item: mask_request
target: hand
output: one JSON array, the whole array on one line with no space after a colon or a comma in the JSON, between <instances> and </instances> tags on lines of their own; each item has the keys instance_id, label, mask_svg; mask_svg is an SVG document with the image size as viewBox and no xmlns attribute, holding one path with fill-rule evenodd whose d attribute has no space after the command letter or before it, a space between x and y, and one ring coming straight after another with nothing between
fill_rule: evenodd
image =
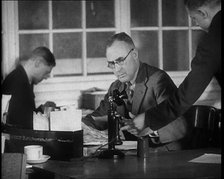
<instances>
[{"instance_id":1,"label":"hand","mask_svg":"<svg viewBox=\"0 0 224 179\"><path fill-rule=\"evenodd\" d=\"M152 131L154 130L152 130L148 127L144 128L138 135L140 137L146 136L154 132Z\"/></svg>"},{"instance_id":2,"label":"hand","mask_svg":"<svg viewBox=\"0 0 224 179\"><path fill-rule=\"evenodd\" d=\"M42 106L47 107L51 107L55 108L56 107L56 103L55 103L51 101L46 101L48 102L44 102L46 103Z\"/></svg>"},{"instance_id":3,"label":"hand","mask_svg":"<svg viewBox=\"0 0 224 179\"><path fill-rule=\"evenodd\" d=\"M140 114L136 116L132 115L134 114L129 113L129 114L133 121L135 127L140 131L142 131L145 127L145 113Z\"/></svg>"},{"instance_id":4,"label":"hand","mask_svg":"<svg viewBox=\"0 0 224 179\"><path fill-rule=\"evenodd\" d=\"M134 135L137 135L138 131L137 132L137 128L135 128L134 124L132 119L128 118L130 119L127 119L123 117L122 118L122 122L124 125L124 126L120 128L120 131L126 130L130 133ZM131 117L130 113L129 116Z\"/></svg>"},{"instance_id":5,"label":"hand","mask_svg":"<svg viewBox=\"0 0 224 179\"><path fill-rule=\"evenodd\" d=\"M135 117L133 114L129 113L129 116L133 119L125 119L125 118L123 119L124 123L125 126L120 129L122 130L126 130L130 133L136 136L138 136L141 131L143 130L145 125L144 126L145 114L143 113Z\"/></svg>"},{"instance_id":6,"label":"hand","mask_svg":"<svg viewBox=\"0 0 224 179\"><path fill-rule=\"evenodd\" d=\"M56 106L56 104L54 102L48 101L42 106L43 108L43 113L47 116L48 120L50 117L50 113L52 110L53 112Z\"/></svg>"}]
</instances>

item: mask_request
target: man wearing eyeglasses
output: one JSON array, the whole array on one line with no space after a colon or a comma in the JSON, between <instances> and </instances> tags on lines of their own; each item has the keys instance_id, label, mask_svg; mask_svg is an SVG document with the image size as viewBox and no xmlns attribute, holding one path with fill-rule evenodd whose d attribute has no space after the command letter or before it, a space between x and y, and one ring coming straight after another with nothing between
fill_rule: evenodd
<instances>
[{"instance_id":1,"label":"man wearing eyeglasses","mask_svg":"<svg viewBox=\"0 0 224 179\"><path fill-rule=\"evenodd\" d=\"M108 96L112 95L113 92L116 88L120 93L124 92L128 93L132 90L132 93L126 95L130 97L125 101L127 108L123 106L117 106L117 111L121 116L125 116L126 112L130 112L130 115L137 115L160 103L169 96L172 92L176 90L176 86L168 75L164 71L146 64L139 61L138 52L130 36L123 32L115 35L108 39L106 47L106 54L108 66L113 72L118 79L112 83L107 93L97 109L93 113L86 116L83 120L85 124L99 130L104 130L108 128L107 119L107 112L109 108ZM187 125L184 118L180 117L168 125L158 130L153 134L160 140L155 142L154 140L150 141L153 151L163 150L176 150L180 148L180 144L178 140L186 135ZM136 140L135 136L126 131L124 131L126 140ZM126 130L124 125L123 129Z\"/></svg>"},{"instance_id":2,"label":"man wearing eyeglasses","mask_svg":"<svg viewBox=\"0 0 224 179\"><path fill-rule=\"evenodd\" d=\"M183 0L187 11L192 20L203 30L207 33L200 41L197 48L196 53L191 63L191 70L188 74L175 92L167 99L158 105L150 109L145 112L134 117L132 121L127 121L126 125L133 126L132 134L137 135L145 135L148 131L141 131L147 128L149 133L150 131L155 130L164 126L175 119L179 116L183 115L197 100L202 94L213 78L215 78L222 89L222 73L221 40L221 0Z\"/></svg>"}]
</instances>

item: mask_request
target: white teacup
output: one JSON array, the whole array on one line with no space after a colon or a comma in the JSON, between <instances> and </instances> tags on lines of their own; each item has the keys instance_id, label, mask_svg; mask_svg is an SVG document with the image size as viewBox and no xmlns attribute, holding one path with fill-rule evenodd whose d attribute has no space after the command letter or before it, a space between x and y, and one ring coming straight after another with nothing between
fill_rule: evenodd
<instances>
[{"instance_id":1,"label":"white teacup","mask_svg":"<svg viewBox=\"0 0 224 179\"><path fill-rule=\"evenodd\" d=\"M43 152L43 147L40 145L27 145L29 146L25 146L24 149L24 153L26 154L27 158L27 160L40 160L42 158Z\"/></svg>"}]
</instances>

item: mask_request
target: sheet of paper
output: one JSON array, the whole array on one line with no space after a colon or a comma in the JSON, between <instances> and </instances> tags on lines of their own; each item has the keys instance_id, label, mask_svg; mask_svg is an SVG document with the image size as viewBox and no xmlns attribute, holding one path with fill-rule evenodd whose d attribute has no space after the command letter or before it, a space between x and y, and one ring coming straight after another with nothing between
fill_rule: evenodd
<instances>
[{"instance_id":1,"label":"sheet of paper","mask_svg":"<svg viewBox=\"0 0 224 179\"><path fill-rule=\"evenodd\" d=\"M203 155L189 161L189 162L200 163L208 163L221 164L221 154L216 154L207 153L203 154Z\"/></svg>"},{"instance_id":2,"label":"sheet of paper","mask_svg":"<svg viewBox=\"0 0 224 179\"><path fill-rule=\"evenodd\" d=\"M103 131L100 131L91 127L86 125L87 124L82 123L82 127L84 135L84 145L87 146L95 146L105 144L108 142L108 132L107 130ZM137 141L121 141L124 143L121 145L116 145L116 149L123 150L128 150L137 149ZM107 145L102 148L106 148L108 147Z\"/></svg>"},{"instance_id":3,"label":"sheet of paper","mask_svg":"<svg viewBox=\"0 0 224 179\"><path fill-rule=\"evenodd\" d=\"M11 99L11 95L2 95L1 106L1 119L3 120L3 114L8 112L8 108L10 99ZM7 121L2 121L5 123Z\"/></svg>"},{"instance_id":4,"label":"sheet of paper","mask_svg":"<svg viewBox=\"0 0 224 179\"><path fill-rule=\"evenodd\" d=\"M84 142L83 145L86 146L97 146L102 145L108 142L106 141L94 141L92 142Z\"/></svg>"},{"instance_id":5,"label":"sheet of paper","mask_svg":"<svg viewBox=\"0 0 224 179\"><path fill-rule=\"evenodd\" d=\"M100 131L89 126L88 126L84 123L82 123L83 135L84 145L100 145L106 143L108 140L107 131Z\"/></svg>"},{"instance_id":6,"label":"sheet of paper","mask_svg":"<svg viewBox=\"0 0 224 179\"><path fill-rule=\"evenodd\" d=\"M137 141L121 141L124 143L121 145L116 145L115 148L121 150L132 150L137 149Z\"/></svg>"},{"instance_id":7,"label":"sheet of paper","mask_svg":"<svg viewBox=\"0 0 224 179\"><path fill-rule=\"evenodd\" d=\"M74 131L81 130L81 125L82 111L77 109L70 109L72 110L58 111L52 111L50 114L50 127L51 131Z\"/></svg>"},{"instance_id":8,"label":"sheet of paper","mask_svg":"<svg viewBox=\"0 0 224 179\"><path fill-rule=\"evenodd\" d=\"M137 150L137 141L121 141L123 142L122 145L115 145L115 148L121 150ZM108 145L106 145L102 148L108 148Z\"/></svg>"},{"instance_id":9,"label":"sheet of paper","mask_svg":"<svg viewBox=\"0 0 224 179\"><path fill-rule=\"evenodd\" d=\"M33 129L36 130L40 130L49 131L49 121L46 117L46 116L40 113L35 113L34 111L33 116Z\"/></svg>"}]
</instances>

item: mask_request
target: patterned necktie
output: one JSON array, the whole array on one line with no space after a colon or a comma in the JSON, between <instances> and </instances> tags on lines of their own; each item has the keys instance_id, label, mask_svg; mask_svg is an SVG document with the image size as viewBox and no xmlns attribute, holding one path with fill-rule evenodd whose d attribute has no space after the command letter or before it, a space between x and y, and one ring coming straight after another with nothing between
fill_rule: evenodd
<instances>
[{"instance_id":1,"label":"patterned necktie","mask_svg":"<svg viewBox=\"0 0 224 179\"><path fill-rule=\"evenodd\" d=\"M126 91L128 98L127 103L127 107L128 111L132 112L131 111L132 105L132 100L134 92L133 87L133 85L129 82L127 83L126 84Z\"/></svg>"}]
</instances>

